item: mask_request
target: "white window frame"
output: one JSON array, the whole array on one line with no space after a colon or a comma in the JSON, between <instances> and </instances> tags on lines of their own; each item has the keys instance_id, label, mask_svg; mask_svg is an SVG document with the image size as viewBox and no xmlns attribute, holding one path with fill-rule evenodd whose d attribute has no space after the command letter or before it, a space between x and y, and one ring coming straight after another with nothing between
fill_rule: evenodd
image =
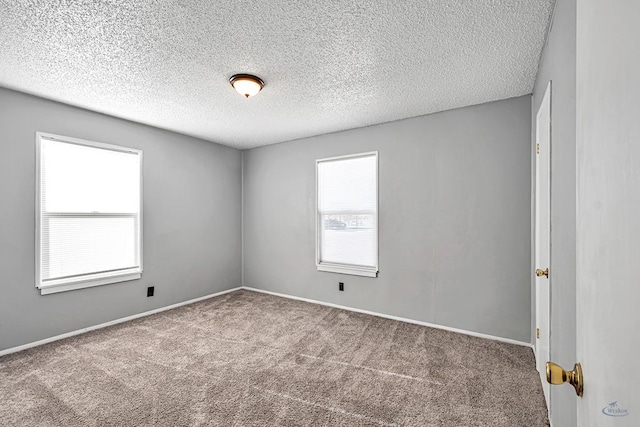
<instances>
[{"instance_id":1,"label":"white window frame","mask_svg":"<svg viewBox=\"0 0 640 427\"><path fill-rule=\"evenodd\" d=\"M35 229L35 276L36 286L40 291L42 295L109 284L133 280L141 278L143 267L143 160L143 154L141 150L110 144L41 132L36 132L36 172ZM51 280L44 284L41 275L42 248L41 205L41 144L43 139L120 152L138 154L140 161L140 184L138 236L139 267L111 272L103 272L83 275L79 277L63 278L55 280ZM132 214L105 214L105 216L130 217ZM81 215L94 215L92 214L77 214ZM75 215L73 214L60 214L64 215Z\"/></svg>"},{"instance_id":2,"label":"white window frame","mask_svg":"<svg viewBox=\"0 0 640 427\"><path fill-rule=\"evenodd\" d=\"M367 152L326 158L316 160L316 266L318 271L369 277L377 277L379 270L379 172L378 151ZM375 266L373 267L359 265L321 262L321 227L322 215L319 209L319 190L318 167L320 163L334 161L365 157L371 156L375 157L376 179L376 201L375 224L375 237L376 249Z\"/></svg>"}]
</instances>

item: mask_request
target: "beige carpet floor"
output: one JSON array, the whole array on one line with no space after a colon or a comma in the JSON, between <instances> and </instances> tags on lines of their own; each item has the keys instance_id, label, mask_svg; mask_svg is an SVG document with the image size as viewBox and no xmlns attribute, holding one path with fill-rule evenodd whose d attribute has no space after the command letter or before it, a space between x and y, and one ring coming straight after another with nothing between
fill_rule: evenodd
<instances>
[{"instance_id":1,"label":"beige carpet floor","mask_svg":"<svg viewBox=\"0 0 640 427\"><path fill-rule=\"evenodd\" d=\"M0 426L205 426L296 426L325 425L356 426L476 426L535 427L548 425L546 409L531 349L337 309L242 290L180 308L110 327L0 358Z\"/></svg>"}]
</instances>

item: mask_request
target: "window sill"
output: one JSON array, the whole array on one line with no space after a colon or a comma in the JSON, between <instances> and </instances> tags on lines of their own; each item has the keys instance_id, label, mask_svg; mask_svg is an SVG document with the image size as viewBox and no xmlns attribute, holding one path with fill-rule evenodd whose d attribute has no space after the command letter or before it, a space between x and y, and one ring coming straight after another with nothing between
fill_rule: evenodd
<instances>
[{"instance_id":1,"label":"window sill","mask_svg":"<svg viewBox=\"0 0 640 427\"><path fill-rule=\"evenodd\" d=\"M346 265L334 264L317 264L317 270L319 271L361 276L370 277L377 277L378 272L377 268L371 267L363 267Z\"/></svg>"},{"instance_id":2,"label":"window sill","mask_svg":"<svg viewBox=\"0 0 640 427\"><path fill-rule=\"evenodd\" d=\"M88 278L72 281L66 281L59 283L47 284L45 285L41 284L37 286L40 290L42 295L62 292L91 287L99 286L116 283L134 280L141 278L141 271L136 271L107 277L96 277Z\"/></svg>"}]
</instances>

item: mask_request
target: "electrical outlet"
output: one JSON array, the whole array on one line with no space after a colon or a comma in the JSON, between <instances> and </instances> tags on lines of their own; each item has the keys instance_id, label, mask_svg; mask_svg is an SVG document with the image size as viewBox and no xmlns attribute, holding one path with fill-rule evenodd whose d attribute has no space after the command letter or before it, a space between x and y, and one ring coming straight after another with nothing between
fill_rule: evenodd
<instances>
[{"instance_id":1,"label":"electrical outlet","mask_svg":"<svg viewBox=\"0 0 640 427\"><path fill-rule=\"evenodd\" d=\"M149 286L151 287L147 287L147 297L153 297L154 295L154 286Z\"/></svg>"},{"instance_id":2,"label":"electrical outlet","mask_svg":"<svg viewBox=\"0 0 640 427\"><path fill-rule=\"evenodd\" d=\"M344 284L343 282L339 282L339 291L344 291Z\"/></svg>"}]
</instances>

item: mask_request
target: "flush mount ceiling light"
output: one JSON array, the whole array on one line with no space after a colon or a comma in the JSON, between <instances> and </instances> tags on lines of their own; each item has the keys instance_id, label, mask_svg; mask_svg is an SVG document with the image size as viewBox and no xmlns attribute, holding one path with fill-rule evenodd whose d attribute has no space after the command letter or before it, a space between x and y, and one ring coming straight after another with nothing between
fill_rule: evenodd
<instances>
[{"instance_id":1,"label":"flush mount ceiling light","mask_svg":"<svg viewBox=\"0 0 640 427\"><path fill-rule=\"evenodd\" d=\"M264 82L259 78L255 76L246 74L238 74L231 77L229 81L236 91L247 98L256 95L264 86Z\"/></svg>"}]
</instances>

